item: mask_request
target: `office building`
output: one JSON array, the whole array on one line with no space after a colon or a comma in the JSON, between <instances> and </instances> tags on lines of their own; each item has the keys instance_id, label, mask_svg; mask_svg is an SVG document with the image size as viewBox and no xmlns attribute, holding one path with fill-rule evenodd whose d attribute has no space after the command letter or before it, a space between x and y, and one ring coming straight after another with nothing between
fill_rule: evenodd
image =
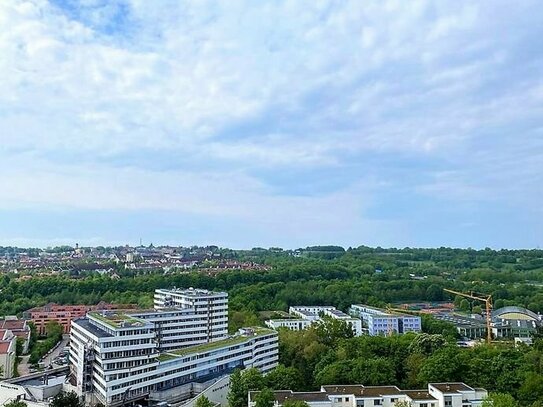
<instances>
[{"instance_id":1,"label":"office building","mask_svg":"<svg viewBox=\"0 0 543 407\"><path fill-rule=\"evenodd\" d=\"M354 318L338 310L332 306L293 306L289 308L289 314L293 317L291 318L271 319L264 322L269 327L274 329L283 328L294 330L300 330L305 329L314 324L322 321L323 317L327 317L344 321L352 328L355 336L359 336L362 335L362 324L360 318Z\"/></svg>"},{"instance_id":2,"label":"office building","mask_svg":"<svg viewBox=\"0 0 543 407\"><path fill-rule=\"evenodd\" d=\"M264 328L243 328L234 336L227 336L227 294L192 289L186 290L157 290L155 297L156 310L96 311L72 322L70 362L78 393L85 396L88 403L99 402L109 407L139 400L154 402L166 401L172 403L189 398L239 368L254 367L265 373L277 366L278 356L277 332Z\"/></svg>"},{"instance_id":3,"label":"office building","mask_svg":"<svg viewBox=\"0 0 543 407\"><path fill-rule=\"evenodd\" d=\"M418 316L394 312L389 312L385 310L361 304L351 305L349 312L350 315L361 319L367 329L369 335L373 336L384 335L401 334L411 332L421 332L421 318Z\"/></svg>"},{"instance_id":4,"label":"office building","mask_svg":"<svg viewBox=\"0 0 543 407\"><path fill-rule=\"evenodd\" d=\"M50 303L40 307L31 308L23 313L24 318L33 322L36 327L37 333L42 336L46 335L46 324L53 321L60 324L63 328L64 333L69 333L71 321L76 318L83 317L88 312L94 310L126 308L130 305L118 305L101 302L96 305L61 305L53 303Z\"/></svg>"}]
</instances>

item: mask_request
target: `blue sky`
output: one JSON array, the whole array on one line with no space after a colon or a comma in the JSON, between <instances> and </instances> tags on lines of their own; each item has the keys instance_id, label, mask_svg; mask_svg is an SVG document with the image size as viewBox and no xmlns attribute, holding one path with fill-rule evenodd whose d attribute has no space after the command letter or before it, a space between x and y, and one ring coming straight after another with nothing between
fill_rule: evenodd
<instances>
[{"instance_id":1,"label":"blue sky","mask_svg":"<svg viewBox=\"0 0 543 407\"><path fill-rule=\"evenodd\" d=\"M3 0L0 5L0 245L121 244L151 243L158 244L211 244L239 248L258 246L301 247L314 244L369 245L375 246L538 247L543 244L543 19L540 2L480 1L297 1L59 0Z\"/></svg>"}]
</instances>

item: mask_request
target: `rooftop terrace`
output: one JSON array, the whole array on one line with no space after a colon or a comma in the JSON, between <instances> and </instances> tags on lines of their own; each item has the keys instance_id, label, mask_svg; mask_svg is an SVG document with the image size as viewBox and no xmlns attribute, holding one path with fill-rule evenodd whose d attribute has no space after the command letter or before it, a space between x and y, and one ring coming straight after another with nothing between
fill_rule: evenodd
<instances>
[{"instance_id":1,"label":"rooftop terrace","mask_svg":"<svg viewBox=\"0 0 543 407\"><path fill-rule=\"evenodd\" d=\"M133 317L129 315L124 312L116 311L95 311L87 313L88 315L108 325L113 328L141 327L145 325L145 322L139 319Z\"/></svg>"},{"instance_id":2,"label":"rooftop terrace","mask_svg":"<svg viewBox=\"0 0 543 407\"><path fill-rule=\"evenodd\" d=\"M274 330L261 327L253 327L249 328L244 328L244 330L254 333L243 333L218 341L200 344L167 352L160 355L159 360L164 361L170 360L177 357L185 356L189 354L206 353L218 349L233 346L247 342L252 338L272 333L277 333Z\"/></svg>"}]
</instances>

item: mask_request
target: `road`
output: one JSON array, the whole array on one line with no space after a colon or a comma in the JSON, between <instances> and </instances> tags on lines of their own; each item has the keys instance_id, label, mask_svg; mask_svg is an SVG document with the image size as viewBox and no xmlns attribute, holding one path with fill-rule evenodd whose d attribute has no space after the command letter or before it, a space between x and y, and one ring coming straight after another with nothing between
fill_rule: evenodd
<instances>
[{"instance_id":1,"label":"road","mask_svg":"<svg viewBox=\"0 0 543 407\"><path fill-rule=\"evenodd\" d=\"M45 366L49 366L55 358L59 355L61 351L65 348L69 341L69 335L63 335L63 338L59 345L50 354L43 358L43 362Z\"/></svg>"}]
</instances>

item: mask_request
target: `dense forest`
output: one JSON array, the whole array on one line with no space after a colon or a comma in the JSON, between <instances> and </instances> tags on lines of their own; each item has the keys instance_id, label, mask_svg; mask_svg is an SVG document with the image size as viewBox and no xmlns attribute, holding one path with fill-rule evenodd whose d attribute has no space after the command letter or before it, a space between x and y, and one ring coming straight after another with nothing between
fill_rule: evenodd
<instances>
[{"instance_id":1,"label":"dense forest","mask_svg":"<svg viewBox=\"0 0 543 407\"><path fill-rule=\"evenodd\" d=\"M124 303L134 303L144 306L151 305L152 290L161 287L197 287L228 291L230 295L230 307L232 311L251 313L267 310L284 310L295 304L330 304L344 310L351 304L360 302L378 306L406 301L439 301L448 298L441 289L445 287L461 290L471 290L492 294L496 308L506 305L522 305L536 312L543 312L543 250L515 250L425 249L384 249L363 247L345 250L332 246L320 251L313 248L303 252L299 257L277 250L254 249L249 251L234 252L237 258L267 264L273 267L271 271L238 270L222 272L212 276L196 272L184 272L169 274L125 270L120 272L123 278L116 280L96 274L80 278L64 275L18 280L15 274L5 274L0 277L0 315L18 314L28 308L48 302L93 304L101 300Z\"/></svg>"}]
</instances>

